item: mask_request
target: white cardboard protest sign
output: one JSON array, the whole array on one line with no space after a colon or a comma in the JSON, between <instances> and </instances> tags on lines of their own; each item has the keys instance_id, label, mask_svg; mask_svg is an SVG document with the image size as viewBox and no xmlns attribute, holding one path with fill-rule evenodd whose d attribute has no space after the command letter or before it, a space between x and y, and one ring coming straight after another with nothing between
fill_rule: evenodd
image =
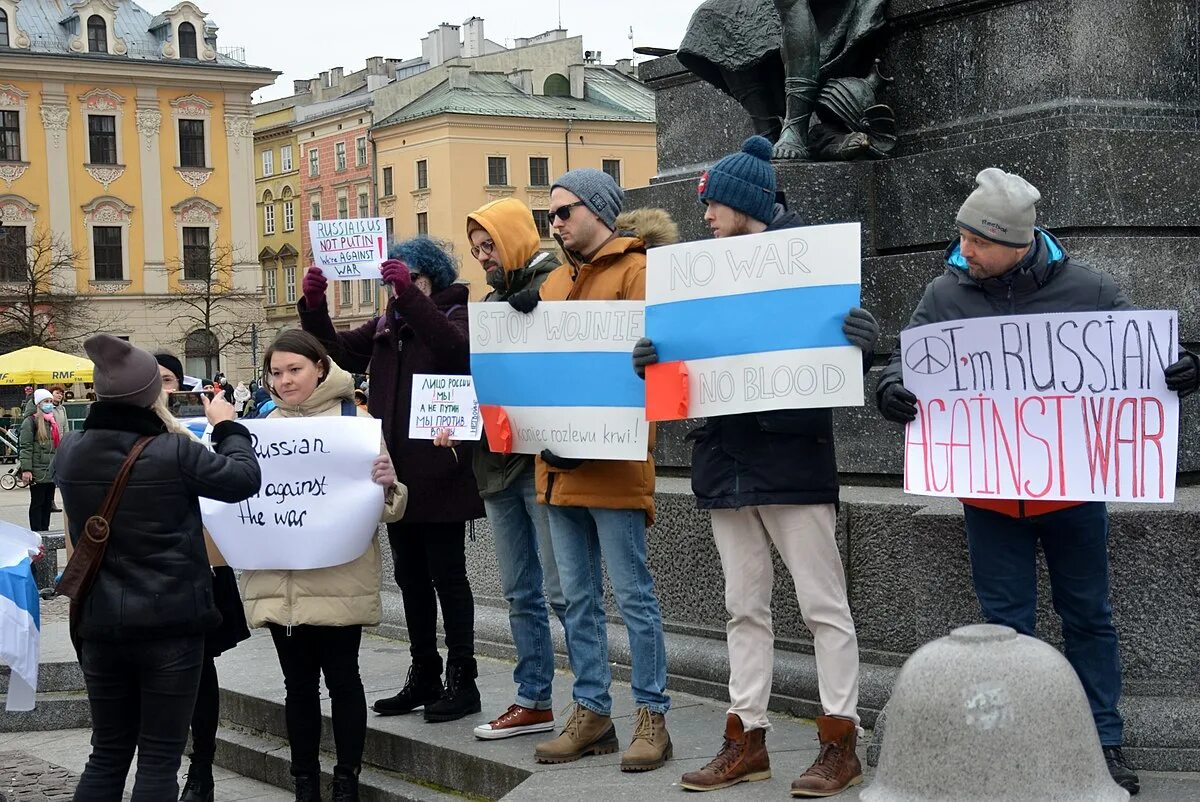
<instances>
[{"instance_id":1,"label":"white cardboard protest sign","mask_svg":"<svg viewBox=\"0 0 1200 802\"><path fill-rule=\"evenodd\" d=\"M375 535L384 505L384 489L371 480L372 464L380 453L381 425L377 418L327 417L256 419L241 421L250 431L262 473L260 493L236 505L201 498L203 522L229 565L237 569L313 569L345 564L364 554Z\"/></svg>"},{"instance_id":2,"label":"white cardboard protest sign","mask_svg":"<svg viewBox=\"0 0 1200 802\"><path fill-rule=\"evenodd\" d=\"M1164 369L1177 359L1178 314L1167 311L1125 311L1104 313L1074 313L975 318L925 325L901 333L904 385L918 397L918 416L906 429L904 449L904 490L914 494L965 498L1043 501L1118 501L1162 503L1174 501L1179 429L1179 396L1166 388Z\"/></svg>"},{"instance_id":3,"label":"white cardboard protest sign","mask_svg":"<svg viewBox=\"0 0 1200 802\"><path fill-rule=\"evenodd\" d=\"M483 425L472 377L460 375L446 375L414 374L413 379L409 438L432 440L445 429L452 439L478 441L482 435Z\"/></svg>"},{"instance_id":4,"label":"white cardboard protest sign","mask_svg":"<svg viewBox=\"0 0 1200 802\"><path fill-rule=\"evenodd\" d=\"M547 448L559 456L584 459L646 460L649 431L644 409L644 387L632 370L630 351L644 332L644 303L630 301L542 302L528 315L517 312L505 303L473 303L469 306L473 379L491 450L535 455Z\"/></svg>"},{"instance_id":5,"label":"white cardboard protest sign","mask_svg":"<svg viewBox=\"0 0 1200 802\"><path fill-rule=\"evenodd\" d=\"M310 239L314 261L328 280L381 279L380 266L387 257L386 229L384 218L356 218L354 219L316 220L309 222Z\"/></svg>"},{"instance_id":6,"label":"white cardboard protest sign","mask_svg":"<svg viewBox=\"0 0 1200 802\"><path fill-rule=\"evenodd\" d=\"M648 251L646 320L647 334L658 350L660 365L647 371L647 414L653 420L711 416L785 409L854 406L863 405L862 353L847 341L841 330L845 314L860 303L861 259L860 225L852 223L795 228L660 247ZM682 389L681 372L686 372L686 395Z\"/></svg>"}]
</instances>

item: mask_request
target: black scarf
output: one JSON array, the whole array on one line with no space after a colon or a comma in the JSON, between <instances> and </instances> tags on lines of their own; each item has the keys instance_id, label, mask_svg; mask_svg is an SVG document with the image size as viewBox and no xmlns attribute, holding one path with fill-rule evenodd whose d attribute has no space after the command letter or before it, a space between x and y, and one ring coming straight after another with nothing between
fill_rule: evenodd
<instances>
[{"instance_id":1,"label":"black scarf","mask_svg":"<svg viewBox=\"0 0 1200 802\"><path fill-rule=\"evenodd\" d=\"M109 401L99 401L92 404L83 426L84 430L112 430L130 432L140 435L149 436L166 433L166 426L153 409L122 403Z\"/></svg>"}]
</instances>

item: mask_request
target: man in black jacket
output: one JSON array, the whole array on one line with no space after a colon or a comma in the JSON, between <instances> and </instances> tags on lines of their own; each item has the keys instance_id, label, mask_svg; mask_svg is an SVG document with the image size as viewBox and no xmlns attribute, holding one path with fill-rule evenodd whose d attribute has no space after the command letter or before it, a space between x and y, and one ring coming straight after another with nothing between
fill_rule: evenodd
<instances>
[{"instance_id":1,"label":"man in black jacket","mask_svg":"<svg viewBox=\"0 0 1200 802\"><path fill-rule=\"evenodd\" d=\"M817 720L822 750L816 762L792 786L793 797L829 797L863 781L856 753L859 655L855 630L848 603L845 576L835 536L836 508L839 493L831 409L805 409L736 414L711 418L688 437L693 440L692 485L699 508L712 510L712 526L726 581L731 706L727 715L725 746L709 765L682 778L683 788L704 791L771 777L765 737L773 668L773 635L770 606L773 571L770 546L773 542L793 577L800 609L813 636L823 714ZM776 182L769 141L757 136L746 141L741 152L725 157L701 178L698 194L707 207L704 220L719 238L801 227L801 218L776 204ZM843 334L862 351L864 370L870 365L879 327L868 311L853 307L844 318ZM639 374L659 359L652 341L643 338L634 350L634 365Z\"/></svg>"}]
</instances>

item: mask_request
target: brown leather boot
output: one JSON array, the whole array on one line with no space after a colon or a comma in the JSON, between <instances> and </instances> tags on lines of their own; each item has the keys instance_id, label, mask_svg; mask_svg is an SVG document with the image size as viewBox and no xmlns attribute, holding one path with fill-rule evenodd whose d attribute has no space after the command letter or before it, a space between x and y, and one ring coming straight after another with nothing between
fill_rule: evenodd
<instances>
[{"instance_id":1,"label":"brown leather boot","mask_svg":"<svg viewBox=\"0 0 1200 802\"><path fill-rule=\"evenodd\" d=\"M739 783L766 780L771 778L769 758L765 745L765 730L757 729L746 732L739 716L735 714L727 714L724 745L721 750L707 766L700 770L684 774L679 785L685 789L696 791L710 791L729 787Z\"/></svg>"},{"instance_id":2,"label":"brown leather boot","mask_svg":"<svg viewBox=\"0 0 1200 802\"><path fill-rule=\"evenodd\" d=\"M665 715L661 713L653 713L645 707L636 710L634 733L630 746L622 756L620 768L624 772L637 772L654 770L662 766L673 755L673 746L665 722Z\"/></svg>"},{"instance_id":3,"label":"brown leather boot","mask_svg":"<svg viewBox=\"0 0 1200 802\"><path fill-rule=\"evenodd\" d=\"M857 728L854 722L847 719L822 716L817 718L818 731L821 750L817 759L809 769L791 785L791 796L808 798L833 796L853 786L860 784L863 780L861 766L856 754Z\"/></svg>"},{"instance_id":4,"label":"brown leather boot","mask_svg":"<svg viewBox=\"0 0 1200 802\"><path fill-rule=\"evenodd\" d=\"M576 704L560 735L556 739L538 744L535 750L535 758L538 763L556 764L575 761L586 755L606 755L618 751L619 744L615 729L609 716L602 716L589 710L581 705Z\"/></svg>"}]
</instances>

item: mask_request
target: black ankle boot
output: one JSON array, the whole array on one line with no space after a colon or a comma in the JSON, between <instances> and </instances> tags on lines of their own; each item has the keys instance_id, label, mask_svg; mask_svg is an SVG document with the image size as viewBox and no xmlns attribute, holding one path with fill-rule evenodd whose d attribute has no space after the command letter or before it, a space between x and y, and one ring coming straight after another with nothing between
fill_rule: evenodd
<instances>
[{"instance_id":1,"label":"black ankle boot","mask_svg":"<svg viewBox=\"0 0 1200 802\"><path fill-rule=\"evenodd\" d=\"M427 722L443 722L456 720L481 711L480 695L475 680L477 676L477 665L474 657L463 660L453 660L448 663L445 689L441 698L436 702L425 707L424 717Z\"/></svg>"},{"instance_id":2,"label":"black ankle boot","mask_svg":"<svg viewBox=\"0 0 1200 802\"><path fill-rule=\"evenodd\" d=\"M211 765L192 763L189 768L186 781L181 793L180 802L214 802L214 784Z\"/></svg>"},{"instance_id":3,"label":"black ankle boot","mask_svg":"<svg viewBox=\"0 0 1200 802\"><path fill-rule=\"evenodd\" d=\"M359 785L357 772L335 766L331 802L359 802Z\"/></svg>"},{"instance_id":4,"label":"black ankle boot","mask_svg":"<svg viewBox=\"0 0 1200 802\"><path fill-rule=\"evenodd\" d=\"M442 663L440 656L434 660L426 661L414 661L409 670L404 687L394 696L376 701L373 705L373 710L378 714L384 716L407 714L417 708L431 704L440 699L443 693L443 687L441 679Z\"/></svg>"},{"instance_id":5,"label":"black ankle boot","mask_svg":"<svg viewBox=\"0 0 1200 802\"><path fill-rule=\"evenodd\" d=\"M303 774L294 776L295 796L295 802L321 802L320 787L320 774Z\"/></svg>"}]
</instances>

